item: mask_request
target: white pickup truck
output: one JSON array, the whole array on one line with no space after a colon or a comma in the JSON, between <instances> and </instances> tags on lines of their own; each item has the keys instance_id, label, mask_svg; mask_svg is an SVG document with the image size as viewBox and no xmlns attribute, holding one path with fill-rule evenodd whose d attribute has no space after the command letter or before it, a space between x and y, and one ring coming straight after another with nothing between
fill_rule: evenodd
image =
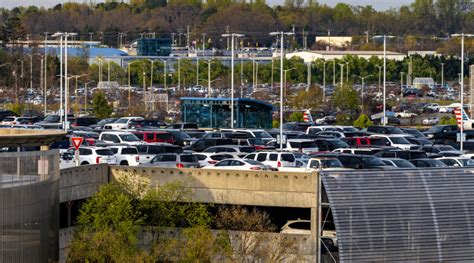
<instances>
[{"instance_id":1,"label":"white pickup truck","mask_svg":"<svg viewBox=\"0 0 474 263\"><path fill-rule=\"evenodd\" d=\"M409 112L405 110L406 111L398 112L394 115L398 118L410 118L418 116L416 113Z\"/></svg>"}]
</instances>

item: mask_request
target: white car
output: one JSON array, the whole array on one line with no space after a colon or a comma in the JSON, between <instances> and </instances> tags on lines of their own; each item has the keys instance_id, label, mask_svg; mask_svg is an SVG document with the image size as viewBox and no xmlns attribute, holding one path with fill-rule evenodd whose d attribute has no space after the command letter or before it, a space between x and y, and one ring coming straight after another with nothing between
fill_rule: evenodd
<instances>
[{"instance_id":1,"label":"white car","mask_svg":"<svg viewBox=\"0 0 474 263\"><path fill-rule=\"evenodd\" d=\"M27 118L11 116L10 117L6 117L2 120L1 124L4 125L13 125L20 124L22 120L26 119Z\"/></svg>"},{"instance_id":2,"label":"white car","mask_svg":"<svg viewBox=\"0 0 474 263\"><path fill-rule=\"evenodd\" d=\"M236 157L232 155L227 153L194 153L194 154L197 158L198 159L201 166L201 167L205 167L214 165L220 161L226 159L231 159Z\"/></svg>"},{"instance_id":3,"label":"white car","mask_svg":"<svg viewBox=\"0 0 474 263\"><path fill-rule=\"evenodd\" d=\"M117 164L117 159L114 154L110 149L94 147L80 147L79 150L79 164L81 165L98 164L105 163L113 165Z\"/></svg>"},{"instance_id":4,"label":"white car","mask_svg":"<svg viewBox=\"0 0 474 263\"><path fill-rule=\"evenodd\" d=\"M210 147L204 150L203 153L228 153L237 156L241 158L250 153L256 152L256 151L255 147L251 146L228 145L227 145L218 145L220 146L216 146Z\"/></svg>"},{"instance_id":5,"label":"white car","mask_svg":"<svg viewBox=\"0 0 474 263\"><path fill-rule=\"evenodd\" d=\"M221 161L220 161L214 165L204 167L204 169L213 169L238 170L258 171L263 170L270 170L270 168L262 163L254 160L246 159L225 159Z\"/></svg>"},{"instance_id":6,"label":"white car","mask_svg":"<svg viewBox=\"0 0 474 263\"><path fill-rule=\"evenodd\" d=\"M406 138L408 137L412 137L411 135L403 134L396 134L386 135L379 134L375 135L371 135L370 138L379 138L382 140L382 144L386 146L390 146L399 148L403 150L419 149L419 145L413 144L409 142Z\"/></svg>"},{"instance_id":7,"label":"white car","mask_svg":"<svg viewBox=\"0 0 474 263\"><path fill-rule=\"evenodd\" d=\"M424 119L423 119L422 123L424 124L422 125L437 125L439 122L439 118L437 117L429 117Z\"/></svg>"},{"instance_id":8,"label":"white car","mask_svg":"<svg viewBox=\"0 0 474 263\"><path fill-rule=\"evenodd\" d=\"M102 132L99 137L99 141L100 140L106 143L119 144L138 145L146 143L142 141L136 136L136 135L130 132L124 132L115 131L111 132Z\"/></svg>"},{"instance_id":9,"label":"white car","mask_svg":"<svg viewBox=\"0 0 474 263\"><path fill-rule=\"evenodd\" d=\"M137 148L140 156L139 160L140 164L145 164L150 163L155 156L159 154L168 153L176 153L178 154L183 152L182 147L179 146L166 143L145 143L147 144L136 145Z\"/></svg>"},{"instance_id":10,"label":"white car","mask_svg":"<svg viewBox=\"0 0 474 263\"><path fill-rule=\"evenodd\" d=\"M104 125L104 129L107 130L118 130L129 129L130 127L130 123L133 121L141 121L144 119L141 117L124 117L117 120L113 123L108 124Z\"/></svg>"},{"instance_id":11,"label":"white car","mask_svg":"<svg viewBox=\"0 0 474 263\"><path fill-rule=\"evenodd\" d=\"M398 112L394 115L398 118L410 118L418 116L416 113L412 113L405 110L406 111Z\"/></svg>"},{"instance_id":12,"label":"white car","mask_svg":"<svg viewBox=\"0 0 474 263\"><path fill-rule=\"evenodd\" d=\"M137 148L132 146L124 145L119 145L115 146L116 145L108 147L106 148L110 149L115 155L117 159L117 165L134 166L138 166L139 164L140 157Z\"/></svg>"},{"instance_id":13,"label":"white car","mask_svg":"<svg viewBox=\"0 0 474 263\"><path fill-rule=\"evenodd\" d=\"M465 157L442 157L436 159L446 164L447 166L452 167L473 167L474 165L474 159L469 158Z\"/></svg>"},{"instance_id":14,"label":"white car","mask_svg":"<svg viewBox=\"0 0 474 263\"><path fill-rule=\"evenodd\" d=\"M315 140L307 139L288 139L286 143L284 143L282 148L284 151L295 152L309 153L318 152L319 150L318 146L317 145L314 141ZM275 141L268 144L266 145L271 146L275 146L276 149L280 149L280 145Z\"/></svg>"},{"instance_id":15,"label":"white car","mask_svg":"<svg viewBox=\"0 0 474 263\"><path fill-rule=\"evenodd\" d=\"M293 168L297 166L296 161L295 155L293 153L287 152L260 152L256 153L252 153L247 155L242 159L248 159L255 160L269 166L273 168L277 168L278 169L282 167L293 167Z\"/></svg>"},{"instance_id":16,"label":"white car","mask_svg":"<svg viewBox=\"0 0 474 263\"><path fill-rule=\"evenodd\" d=\"M326 131L338 131L338 129L336 127L332 126L326 126L320 125L322 126L311 126L307 128L306 133L307 134L315 134L319 132Z\"/></svg>"}]
</instances>

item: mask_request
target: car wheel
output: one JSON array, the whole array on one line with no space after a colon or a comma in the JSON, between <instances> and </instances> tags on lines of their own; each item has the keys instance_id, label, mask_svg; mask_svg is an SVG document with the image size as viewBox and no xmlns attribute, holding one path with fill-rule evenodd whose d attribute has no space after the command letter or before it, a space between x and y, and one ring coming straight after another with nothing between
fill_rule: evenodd
<instances>
[{"instance_id":1,"label":"car wheel","mask_svg":"<svg viewBox=\"0 0 474 263\"><path fill-rule=\"evenodd\" d=\"M120 164L120 165L127 166L129 165L127 161L122 161Z\"/></svg>"},{"instance_id":2,"label":"car wheel","mask_svg":"<svg viewBox=\"0 0 474 263\"><path fill-rule=\"evenodd\" d=\"M82 162L81 165L89 165L89 163L87 162Z\"/></svg>"}]
</instances>

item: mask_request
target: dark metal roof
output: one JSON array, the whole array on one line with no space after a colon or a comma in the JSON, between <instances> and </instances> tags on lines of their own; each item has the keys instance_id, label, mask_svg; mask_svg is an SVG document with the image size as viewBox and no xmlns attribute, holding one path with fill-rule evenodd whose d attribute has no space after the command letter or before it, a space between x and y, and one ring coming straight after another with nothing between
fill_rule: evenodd
<instances>
[{"instance_id":1,"label":"dark metal roof","mask_svg":"<svg viewBox=\"0 0 474 263\"><path fill-rule=\"evenodd\" d=\"M30 146L34 146L49 145L54 142L63 140L66 134L66 132L59 130L44 130L22 129L0 129L0 147Z\"/></svg>"},{"instance_id":2,"label":"dark metal roof","mask_svg":"<svg viewBox=\"0 0 474 263\"><path fill-rule=\"evenodd\" d=\"M341 262L469 262L474 258L474 169L462 169L445 168L439 169L381 171L355 171L322 173L322 181L327 192L336 228Z\"/></svg>"},{"instance_id":3,"label":"dark metal roof","mask_svg":"<svg viewBox=\"0 0 474 263\"><path fill-rule=\"evenodd\" d=\"M181 100L184 101L208 101L212 102L213 101L226 101L230 102L231 98L211 98L193 97L182 97ZM273 108L273 105L269 103L264 102L259 100L244 98L234 98L234 103L245 102L255 103L264 105Z\"/></svg>"}]
</instances>

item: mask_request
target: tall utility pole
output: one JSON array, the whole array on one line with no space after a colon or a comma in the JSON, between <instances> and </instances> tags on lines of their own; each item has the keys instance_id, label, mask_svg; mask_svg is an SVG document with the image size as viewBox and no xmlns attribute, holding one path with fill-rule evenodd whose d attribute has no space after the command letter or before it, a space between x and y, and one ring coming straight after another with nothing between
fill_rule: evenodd
<instances>
[{"instance_id":1,"label":"tall utility pole","mask_svg":"<svg viewBox=\"0 0 474 263\"><path fill-rule=\"evenodd\" d=\"M46 115L46 111L47 95L47 56L48 58L47 51L47 44L48 32L44 32L45 36L44 49L44 86L44 102L45 104L44 115Z\"/></svg>"},{"instance_id":2,"label":"tall utility pole","mask_svg":"<svg viewBox=\"0 0 474 263\"><path fill-rule=\"evenodd\" d=\"M336 86L336 59L334 59L333 62L333 86Z\"/></svg>"},{"instance_id":3,"label":"tall utility pole","mask_svg":"<svg viewBox=\"0 0 474 263\"><path fill-rule=\"evenodd\" d=\"M110 80L111 82L110 77L110 59L108 59L107 62L108 77L108 82L110 86Z\"/></svg>"},{"instance_id":4,"label":"tall utility pole","mask_svg":"<svg viewBox=\"0 0 474 263\"><path fill-rule=\"evenodd\" d=\"M225 34L221 36L226 37L230 37L231 39L231 87L231 127L233 130L234 126L234 78L234 69L235 57L234 50L235 48L234 41L236 37L242 37L245 35L233 33L231 34Z\"/></svg>"},{"instance_id":5,"label":"tall utility pole","mask_svg":"<svg viewBox=\"0 0 474 263\"><path fill-rule=\"evenodd\" d=\"M206 37L206 33L202 33L202 48L203 52L205 49L205 43ZM203 54L204 56L204 53Z\"/></svg>"},{"instance_id":6,"label":"tall utility pole","mask_svg":"<svg viewBox=\"0 0 474 263\"><path fill-rule=\"evenodd\" d=\"M279 141L280 146L280 150L284 149L283 148L283 92L284 86L283 88L284 82L284 36L287 35L293 35L293 33L291 32L285 32L282 31L278 32L271 32L270 35L273 36L280 36L280 125L280 143Z\"/></svg>"},{"instance_id":7,"label":"tall utility pole","mask_svg":"<svg viewBox=\"0 0 474 263\"><path fill-rule=\"evenodd\" d=\"M181 69L180 62L180 58L178 58L178 90L181 90Z\"/></svg>"},{"instance_id":8,"label":"tall utility pole","mask_svg":"<svg viewBox=\"0 0 474 263\"><path fill-rule=\"evenodd\" d=\"M307 86L306 91L309 91L309 89L311 85L311 70L312 64L310 61L307 65Z\"/></svg>"},{"instance_id":9,"label":"tall utility pole","mask_svg":"<svg viewBox=\"0 0 474 263\"><path fill-rule=\"evenodd\" d=\"M383 67L384 66L377 65L375 66L379 69L378 80L378 93L380 93L381 85L381 71Z\"/></svg>"},{"instance_id":10,"label":"tall utility pole","mask_svg":"<svg viewBox=\"0 0 474 263\"><path fill-rule=\"evenodd\" d=\"M212 61L213 60L209 59L206 61L208 65L208 98L210 98L212 94L211 93L211 65Z\"/></svg>"},{"instance_id":11,"label":"tall utility pole","mask_svg":"<svg viewBox=\"0 0 474 263\"><path fill-rule=\"evenodd\" d=\"M441 86L444 87L444 67L445 63L441 63Z\"/></svg>"},{"instance_id":12,"label":"tall utility pole","mask_svg":"<svg viewBox=\"0 0 474 263\"><path fill-rule=\"evenodd\" d=\"M374 36L374 38L383 38L383 70L384 68L383 77L383 123L381 123L385 126L387 124L386 107L386 71L387 51L387 38L394 38L394 36L382 35L378 35L380 36Z\"/></svg>"},{"instance_id":13,"label":"tall utility pole","mask_svg":"<svg viewBox=\"0 0 474 263\"><path fill-rule=\"evenodd\" d=\"M474 34L468 34L462 33L460 34L454 34L451 36L456 37L461 37L461 63L460 86L460 101L461 121L459 127L460 125L460 151L463 151L464 137L464 113L464 82L464 56L465 58L464 50L464 46L465 38L468 37L474 37Z\"/></svg>"},{"instance_id":14,"label":"tall utility pole","mask_svg":"<svg viewBox=\"0 0 474 263\"><path fill-rule=\"evenodd\" d=\"M339 63L341 71L341 81L340 79L341 87L344 83L344 63Z\"/></svg>"},{"instance_id":15,"label":"tall utility pole","mask_svg":"<svg viewBox=\"0 0 474 263\"><path fill-rule=\"evenodd\" d=\"M200 85L199 84L199 59L197 56L196 61L196 86Z\"/></svg>"}]
</instances>

